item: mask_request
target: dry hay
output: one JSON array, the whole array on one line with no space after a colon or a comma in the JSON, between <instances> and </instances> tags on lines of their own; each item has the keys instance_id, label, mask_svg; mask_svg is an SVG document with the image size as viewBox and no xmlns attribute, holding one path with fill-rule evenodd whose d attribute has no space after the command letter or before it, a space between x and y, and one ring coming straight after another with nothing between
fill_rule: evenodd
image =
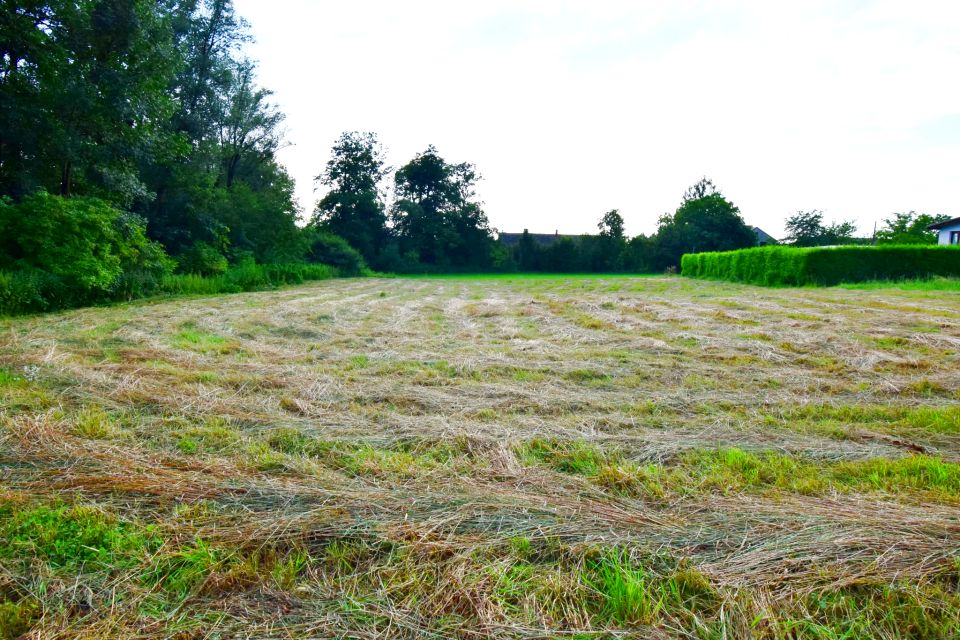
<instances>
[{"instance_id":1,"label":"dry hay","mask_svg":"<svg viewBox=\"0 0 960 640\"><path fill-rule=\"evenodd\" d=\"M899 458L919 451L946 460L960 459L957 431L902 430L864 420L831 417L828 427L792 416L821 407L873 408L899 417L917 409L955 406L960 388L960 298L950 294L934 301L901 291L771 290L668 279L609 279L585 280L337 280L283 291L79 311L7 322L0 347L0 366L47 390L43 406L5 407L0 435L0 478L8 500L82 499L158 525L173 540L201 539L227 547L304 546L312 551L344 539L370 546L400 542L436 556L439 581L432 607L472 622L457 628L461 637L534 637L596 626L583 611L567 608L567 619L510 616L491 596L491 586L470 581L477 554L494 554L510 539L546 540L575 549L620 547L669 554L691 563L729 598L728 631L735 636L753 633L740 620L811 592L874 581L925 581L943 573L960 549L957 505L920 497L856 492L823 496L702 492L666 499L612 492L584 477L521 461L516 448L535 439L583 441L635 464L672 463L691 450L724 448L774 452L818 463ZM351 612L337 608L337 586L316 569L301 592L229 590L203 605L224 614L213 629L261 637L322 636L338 628L353 629L351 637L431 637L434 622L423 607L394 608L378 600ZM313 440L415 455L453 442L455 463L394 468L376 456L348 470L312 454L272 451L264 443L281 430L298 432ZM111 415L116 431L100 438L77 432L75 413L90 406ZM109 618L93 617L48 635L111 634ZM127 618L113 623L144 636L165 635L175 615L151 627ZM213 505L188 519L170 517L177 505ZM668 616L645 633L685 634ZM206 433L230 440L220 449L203 450ZM177 449L184 438L200 441L200 453ZM740 590L753 593L749 607L736 598ZM380 621L365 628L361 614Z\"/></svg>"}]
</instances>

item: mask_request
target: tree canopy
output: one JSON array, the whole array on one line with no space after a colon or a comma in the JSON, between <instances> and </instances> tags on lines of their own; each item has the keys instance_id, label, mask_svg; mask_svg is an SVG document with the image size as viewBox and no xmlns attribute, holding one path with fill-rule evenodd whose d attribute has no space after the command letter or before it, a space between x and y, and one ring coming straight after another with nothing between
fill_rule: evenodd
<instances>
[{"instance_id":1,"label":"tree canopy","mask_svg":"<svg viewBox=\"0 0 960 640\"><path fill-rule=\"evenodd\" d=\"M296 232L297 209L293 197L293 183L274 157L283 140L282 115L270 101L271 93L256 84L256 65L242 55L241 45L250 39L246 23L235 14L231 0L51 0L3 4L0 15L4 30L0 50L0 194L19 200L41 190L58 195L97 197L146 219L148 234L176 256L201 241L226 253L253 253L260 261L295 252L288 246Z\"/></svg>"},{"instance_id":2,"label":"tree canopy","mask_svg":"<svg viewBox=\"0 0 960 640\"><path fill-rule=\"evenodd\" d=\"M836 222L825 225L823 212L818 210L800 211L788 218L785 224L785 228L788 234L786 240L795 246L807 247L814 246L827 246L849 244L854 241L853 235L856 230L855 224L850 221Z\"/></svg>"},{"instance_id":3,"label":"tree canopy","mask_svg":"<svg viewBox=\"0 0 960 640\"><path fill-rule=\"evenodd\" d=\"M395 193L397 199L391 211L391 220L399 254L407 259L433 267L456 268L489 268L493 262L494 239L481 203L476 199L475 184L481 177L473 164L465 162L457 164L449 163L440 156L435 147L430 145L395 173Z\"/></svg>"},{"instance_id":4,"label":"tree canopy","mask_svg":"<svg viewBox=\"0 0 960 640\"><path fill-rule=\"evenodd\" d=\"M709 179L703 178L688 189L680 206L674 214L664 214L660 219L657 233L654 238L655 250L653 265L658 269L675 268L679 266L682 254L709 251L724 251L755 246L757 242L755 233L744 221L738 208L720 193Z\"/></svg>"},{"instance_id":5,"label":"tree canopy","mask_svg":"<svg viewBox=\"0 0 960 640\"><path fill-rule=\"evenodd\" d=\"M921 214L911 211L906 213L894 213L892 217L884 220L884 226L876 232L876 239L878 244L937 244L937 234L928 230L928 226L950 219L945 215L937 215Z\"/></svg>"},{"instance_id":6,"label":"tree canopy","mask_svg":"<svg viewBox=\"0 0 960 640\"><path fill-rule=\"evenodd\" d=\"M378 263L389 236L382 184L391 171L385 161L383 148L374 133L345 132L335 143L325 169L315 180L330 190L317 204L312 223L344 238L372 264Z\"/></svg>"}]
</instances>

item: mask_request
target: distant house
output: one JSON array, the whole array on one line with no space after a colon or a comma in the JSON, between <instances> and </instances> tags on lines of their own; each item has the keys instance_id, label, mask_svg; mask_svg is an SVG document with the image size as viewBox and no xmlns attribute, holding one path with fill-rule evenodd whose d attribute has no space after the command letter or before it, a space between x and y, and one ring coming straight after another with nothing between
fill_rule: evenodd
<instances>
[{"instance_id":1,"label":"distant house","mask_svg":"<svg viewBox=\"0 0 960 640\"><path fill-rule=\"evenodd\" d=\"M960 245L960 217L948 220L928 226L928 230L938 232L938 245Z\"/></svg>"},{"instance_id":2,"label":"distant house","mask_svg":"<svg viewBox=\"0 0 960 640\"><path fill-rule=\"evenodd\" d=\"M568 238L575 239L581 237L577 235L569 235L561 234L557 231L553 234L531 233L525 230L533 240L533 241L542 246L548 246L564 238ZM509 247L518 245L524 233L507 233L501 232L499 235L499 241Z\"/></svg>"},{"instance_id":3,"label":"distant house","mask_svg":"<svg viewBox=\"0 0 960 640\"><path fill-rule=\"evenodd\" d=\"M757 238L757 242L758 246L762 246L774 244L778 244L778 241L758 227L755 226L751 228Z\"/></svg>"}]
</instances>

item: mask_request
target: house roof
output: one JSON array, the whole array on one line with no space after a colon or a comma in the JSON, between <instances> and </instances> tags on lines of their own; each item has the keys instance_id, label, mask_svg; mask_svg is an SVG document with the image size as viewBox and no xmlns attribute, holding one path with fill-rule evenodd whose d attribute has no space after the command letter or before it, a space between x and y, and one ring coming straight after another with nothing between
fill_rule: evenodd
<instances>
[{"instance_id":1,"label":"house roof","mask_svg":"<svg viewBox=\"0 0 960 640\"><path fill-rule=\"evenodd\" d=\"M960 225L960 217L951 219L930 225L927 229L932 231L935 230L939 230L949 226Z\"/></svg>"},{"instance_id":2,"label":"house roof","mask_svg":"<svg viewBox=\"0 0 960 640\"><path fill-rule=\"evenodd\" d=\"M757 237L758 243L762 244L767 243L776 243L777 240L758 227L754 226L752 230Z\"/></svg>"}]
</instances>

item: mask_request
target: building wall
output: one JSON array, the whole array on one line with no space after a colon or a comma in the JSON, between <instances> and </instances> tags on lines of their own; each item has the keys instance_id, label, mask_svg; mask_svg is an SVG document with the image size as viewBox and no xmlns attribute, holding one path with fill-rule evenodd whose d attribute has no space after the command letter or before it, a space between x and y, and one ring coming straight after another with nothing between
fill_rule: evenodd
<instances>
[{"instance_id":1,"label":"building wall","mask_svg":"<svg viewBox=\"0 0 960 640\"><path fill-rule=\"evenodd\" d=\"M960 223L959 223L939 230L938 237L938 244L943 245L951 244L950 243L951 232L960 232Z\"/></svg>"}]
</instances>

